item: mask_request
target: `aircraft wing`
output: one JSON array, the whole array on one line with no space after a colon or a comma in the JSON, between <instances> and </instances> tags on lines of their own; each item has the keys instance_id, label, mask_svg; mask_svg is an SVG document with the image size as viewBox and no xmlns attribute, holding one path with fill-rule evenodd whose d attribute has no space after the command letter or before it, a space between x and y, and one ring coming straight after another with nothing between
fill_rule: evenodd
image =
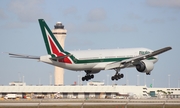
<instances>
[{"instance_id":1,"label":"aircraft wing","mask_svg":"<svg viewBox=\"0 0 180 108\"><path fill-rule=\"evenodd\" d=\"M171 47L167 47L157 50L154 51L148 54L136 56L137 57L132 57L132 58L121 61L119 61L106 65L105 70L113 69L118 68L123 68L127 67L134 62L140 61L146 59L148 59L149 58L157 55L165 52L172 49Z\"/></svg>"},{"instance_id":2,"label":"aircraft wing","mask_svg":"<svg viewBox=\"0 0 180 108\"><path fill-rule=\"evenodd\" d=\"M9 57L20 58L35 59L38 59L39 61L40 57L41 56L37 56L25 55L17 54L11 53L7 53L11 56Z\"/></svg>"}]
</instances>

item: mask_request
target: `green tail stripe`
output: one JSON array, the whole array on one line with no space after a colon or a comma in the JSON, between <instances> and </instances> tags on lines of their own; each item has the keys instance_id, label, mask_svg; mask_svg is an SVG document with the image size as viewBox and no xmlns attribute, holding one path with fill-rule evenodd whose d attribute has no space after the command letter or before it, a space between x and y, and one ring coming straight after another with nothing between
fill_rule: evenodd
<instances>
[{"instance_id":1,"label":"green tail stripe","mask_svg":"<svg viewBox=\"0 0 180 108\"><path fill-rule=\"evenodd\" d=\"M45 29L48 31L51 37L61 52L64 52L64 50L61 46L60 44L55 37L52 32L49 28L45 21L43 19L39 19L39 22L40 26L43 36L45 44L47 51L48 54L52 55L52 53L50 49L49 43L47 38Z\"/></svg>"}]
</instances>

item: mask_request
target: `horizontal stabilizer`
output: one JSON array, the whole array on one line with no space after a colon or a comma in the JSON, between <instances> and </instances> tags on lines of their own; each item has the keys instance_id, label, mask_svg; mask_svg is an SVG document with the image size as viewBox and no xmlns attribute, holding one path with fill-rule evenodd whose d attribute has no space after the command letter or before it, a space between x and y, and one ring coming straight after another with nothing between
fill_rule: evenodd
<instances>
[{"instance_id":1,"label":"horizontal stabilizer","mask_svg":"<svg viewBox=\"0 0 180 108\"><path fill-rule=\"evenodd\" d=\"M9 57L20 58L33 59L38 59L39 61L40 57L39 56L35 56L27 55L16 54L12 53L7 53L11 56Z\"/></svg>"}]
</instances>

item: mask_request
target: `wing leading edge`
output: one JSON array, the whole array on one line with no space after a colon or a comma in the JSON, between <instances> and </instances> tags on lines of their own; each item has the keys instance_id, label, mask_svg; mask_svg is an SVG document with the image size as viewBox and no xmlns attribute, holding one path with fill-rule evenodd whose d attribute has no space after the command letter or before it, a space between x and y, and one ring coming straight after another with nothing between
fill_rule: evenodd
<instances>
[{"instance_id":1,"label":"wing leading edge","mask_svg":"<svg viewBox=\"0 0 180 108\"><path fill-rule=\"evenodd\" d=\"M152 52L148 54L142 55L141 55L128 59L122 61L114 62L110 64L106 65L105 70L113 69L118 68L123 68L129 66L130 63L136 62L141 60L148 59L149 58L157 55L165 52L172 49L171 47L164 47L166 48L159 49Z\"/></svg>"}]
</instances>

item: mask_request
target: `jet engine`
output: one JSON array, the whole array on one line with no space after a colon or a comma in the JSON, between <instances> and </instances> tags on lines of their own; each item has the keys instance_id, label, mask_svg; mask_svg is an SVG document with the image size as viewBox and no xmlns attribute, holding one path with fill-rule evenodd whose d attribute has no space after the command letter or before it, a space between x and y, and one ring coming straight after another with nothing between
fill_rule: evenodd
<instances>
[{"instance_id":1,"label":"jet engine","mask_svg":"<svg viewBox=\"0 0 180 108\"><path fill-rule=\"evenodd\" d=\"M140 61L137 65L136 63L136 67L137 71L144 73L151 74L149 73L153 70L154 66L153 62L151 61L145 60Z\"/></svg>"}]
</instances>

